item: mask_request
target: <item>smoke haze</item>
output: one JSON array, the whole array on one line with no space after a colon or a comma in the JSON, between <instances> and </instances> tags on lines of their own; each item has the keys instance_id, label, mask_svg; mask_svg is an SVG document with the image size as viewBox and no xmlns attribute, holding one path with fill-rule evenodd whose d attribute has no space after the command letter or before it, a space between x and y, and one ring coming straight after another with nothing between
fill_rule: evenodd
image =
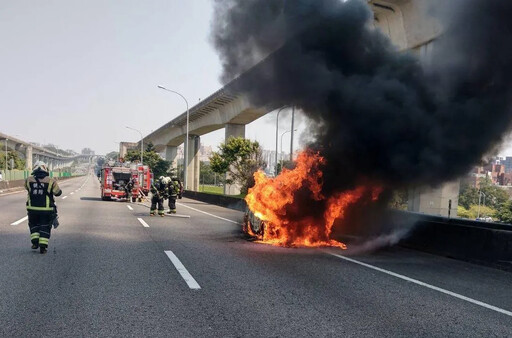
<instances>
[{"instance_id":1,"label":"smoke haze","mask_svg":"<svg viewBox=\"0 0 512 338\"><path fill-rule=\"evenodd\" d=\"M252 0L217 0L215 6L212 38L224 66L223 81L231 80L262 60L256 67L239 81L237 89L247 94L255 104L271 106L296 105L311 121L311 130L315 141L308 147L319 150L326 159L324 193L349 189L361 183L373 182L393 188L427 184L433 185L448 181L466 173L488 151L499 144L510 125L511 92L508 85L512 69L512 2L496 0L476 0L456 1L437 9L444 20L444 34L434 43L434 53L430 69L423 69L417 58L408 53L398 53L387 37L372 27L373 15L367 4L362 1L316 0L276 1Z\"/></svg>"}]
</instances>

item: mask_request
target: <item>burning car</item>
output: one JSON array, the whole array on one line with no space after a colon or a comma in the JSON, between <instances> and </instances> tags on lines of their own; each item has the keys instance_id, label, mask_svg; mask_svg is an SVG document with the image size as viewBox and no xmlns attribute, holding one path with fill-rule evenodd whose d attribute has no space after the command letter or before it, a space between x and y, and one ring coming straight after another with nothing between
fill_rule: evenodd
<instances>
[{"instance_id":1,"label":"burning car","mask_svg":"<svg viewBox=\"0 0 512 338\"><path fill-rule=\"evenodd\" d=\"M263 238L264 233L265 229L265 222L260 219L249 209L247 209L244 218L242 229L243 233L253 238Z\"/></svg>"}]
</instances>

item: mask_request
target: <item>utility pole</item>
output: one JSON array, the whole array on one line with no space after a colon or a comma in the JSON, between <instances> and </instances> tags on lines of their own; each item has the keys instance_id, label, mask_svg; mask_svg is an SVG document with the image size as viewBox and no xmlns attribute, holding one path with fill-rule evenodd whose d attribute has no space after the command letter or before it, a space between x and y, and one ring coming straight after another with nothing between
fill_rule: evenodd
<instances>
[{"instance_id":1,"label":"utility pole","mask_svg":"<svg viewBox=\"0 0 512 338\"><path fill-rule=\"evenodd\" d=\"M279 123L279 115L281 111L288 107L283 107L278 110L276 120L276 139L275 158L275 163L274 170L274 174L276 177L278 173L277 172L278 154L278 141ZM281 158L281 156L278 157Z\"/></svg>"},{"instance_id":2,"label":"utility pole","mask_svg":"<svg viewBox=\"0 0 512 338\"><path fill-rule=\"evenodd\" d=\"M292 111L291 128L291 134L290 151L290 161L293 161L293 148L294 130L294 122L295 106L292 106Z\"/></svg>"},{"instance_id":3,"label":"utility pole","mask_svg":"<svg viewBox=\"0 0 512 338\"><path fill-rule=\"evenodd\" d=\"M8 140L6 137L5 142L5 181L8 181L7 176L7 165L8 157L7 144Z\"/></svg>"},{"instance_id":4,"label":"utility pole","mask_svg":"<svg viewBox=\"0 0 512 338\"><path fill-rule=\"evenodd\" d=\"M162 86L158 85L158 88L178 95L185 101L186 105L186 134L184 146L184 173L183 178L184 176L184 181L185 189L188 189L188 178L187 171L188 163L189 141L189 105L187 100L183 95L176 91L168 89Z\"/></svg>"}]
</instances>

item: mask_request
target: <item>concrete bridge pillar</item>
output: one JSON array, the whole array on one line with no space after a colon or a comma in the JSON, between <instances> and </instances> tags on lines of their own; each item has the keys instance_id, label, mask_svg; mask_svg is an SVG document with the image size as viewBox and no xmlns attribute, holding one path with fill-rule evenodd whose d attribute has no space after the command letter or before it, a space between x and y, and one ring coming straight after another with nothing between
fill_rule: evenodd
<instances>
[{"instance_id":1,"label":"concrete bridge pillar","mask_svg":"<svg viewBox=\"0 0 512 338\"><path fill-rule=\"evenodd\" d=\"M196 135L189 135L189 142L188 140L189 148L185 150L188 151L188 163L186 164L187 176L187 190L198 191L199 189L199 182L200 168L199 157L200 141L200 137Z\"/></svg>"},{"instance_id":2,"label":"concrete bridge pillar","mask_svg":"<svg viewBox=\"0 0 512 338\"><path fill-rule=\"evenodd\" d=\"M237 124L225 124L225 142L227 142L230 137L241 137L245 138L245 125ZM237 184L225 184L224 189L224 194L229 195L240 195L240 186ZM226 179L230 178L228 172L226 175Z\"/></svg>"},{"instance_id":3,"label":"concrete bridge pillar","mask_svg":"<svg viewBox=\"0 0 512 338\"><path fill-rule=\"evenodd\" d=\"M225 141L226 141L231 137L241 137L245 138L245 125L241 124L226 124L225 127Z\"/></svg>"},{"instance_id":4,"label":"concrete bridge pillar","mask_svg":"<svg viewBox=\"0 0 512 338\"><path fill-rule=\"evenodd\" d=\"M33 150L32 146L28 146L26 147L25 158L26 162L25 167L25 169L30 170L32 169L33 165Z\"/></svg>"},{"instance_id":5,"label":"concrete bridge pillar","mask_svg":"<svg viewBox=\"0 0 512 338\"><path fill-rule=\"evenodd\" d=\"M170 161L173 168L177 168L177 149L179 149L175 146L171 146L167 145L165 149L165 160Z\"/></svg>"}]
</instances>

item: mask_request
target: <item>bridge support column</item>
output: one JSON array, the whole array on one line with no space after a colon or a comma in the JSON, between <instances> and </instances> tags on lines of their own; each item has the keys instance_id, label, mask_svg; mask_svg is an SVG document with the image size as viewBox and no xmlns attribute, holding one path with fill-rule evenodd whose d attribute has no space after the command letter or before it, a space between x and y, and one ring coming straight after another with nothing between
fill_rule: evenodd
<instances>
[{"instance_id":1,"label":"bridge support column","mask_svg":"<svg viewBox=\"0 0 512 338\"><path fill-rule=\"evenodd\" d=\"M170 161L173 168L177 168L177 147L175 146L166 146L165 151L165 160ZM176 174L178 174L177 171Z\"/></svg>"},{"instance_id":2,"label":"bridge support column","mask_svg":"<svg viewBox=\"0 0 512 338\"><path fill-rule=\"evenodd\" d=\"M235 124L225 124L225 142L227 142L230 137L241 137L245 138L245 125ZM224 194L229 195L240 195L240 186L237 184L224 184ZM229 174L226 174L226 179L229 179Z\"/></svg>"},{"instance_id":3,"label":"bridge support column","mask_svg":"<svg viewBox=\"0 0 512 338\"><path fill-rule=\"evenodd\" d=\"M189 148L185 151L188 151L188 163L186 164L187 176L187 190L198 191L199 189L199 180L200 168L199 157L200 141L200 137L196 135L189 135L189 142L188 140Z\"/></svg>"},{"instance_id":4,"label":"bridge support column","mask_svg":"<svg viewBox=\"0 0 512 338\"><path fill-rule=\"evenodd\" d=\"M33 150L32 146L28 146L26 147L25 160L26 160L25 169L30 170L32 169L33 165Z\"/></svg>"}]
</instances>

